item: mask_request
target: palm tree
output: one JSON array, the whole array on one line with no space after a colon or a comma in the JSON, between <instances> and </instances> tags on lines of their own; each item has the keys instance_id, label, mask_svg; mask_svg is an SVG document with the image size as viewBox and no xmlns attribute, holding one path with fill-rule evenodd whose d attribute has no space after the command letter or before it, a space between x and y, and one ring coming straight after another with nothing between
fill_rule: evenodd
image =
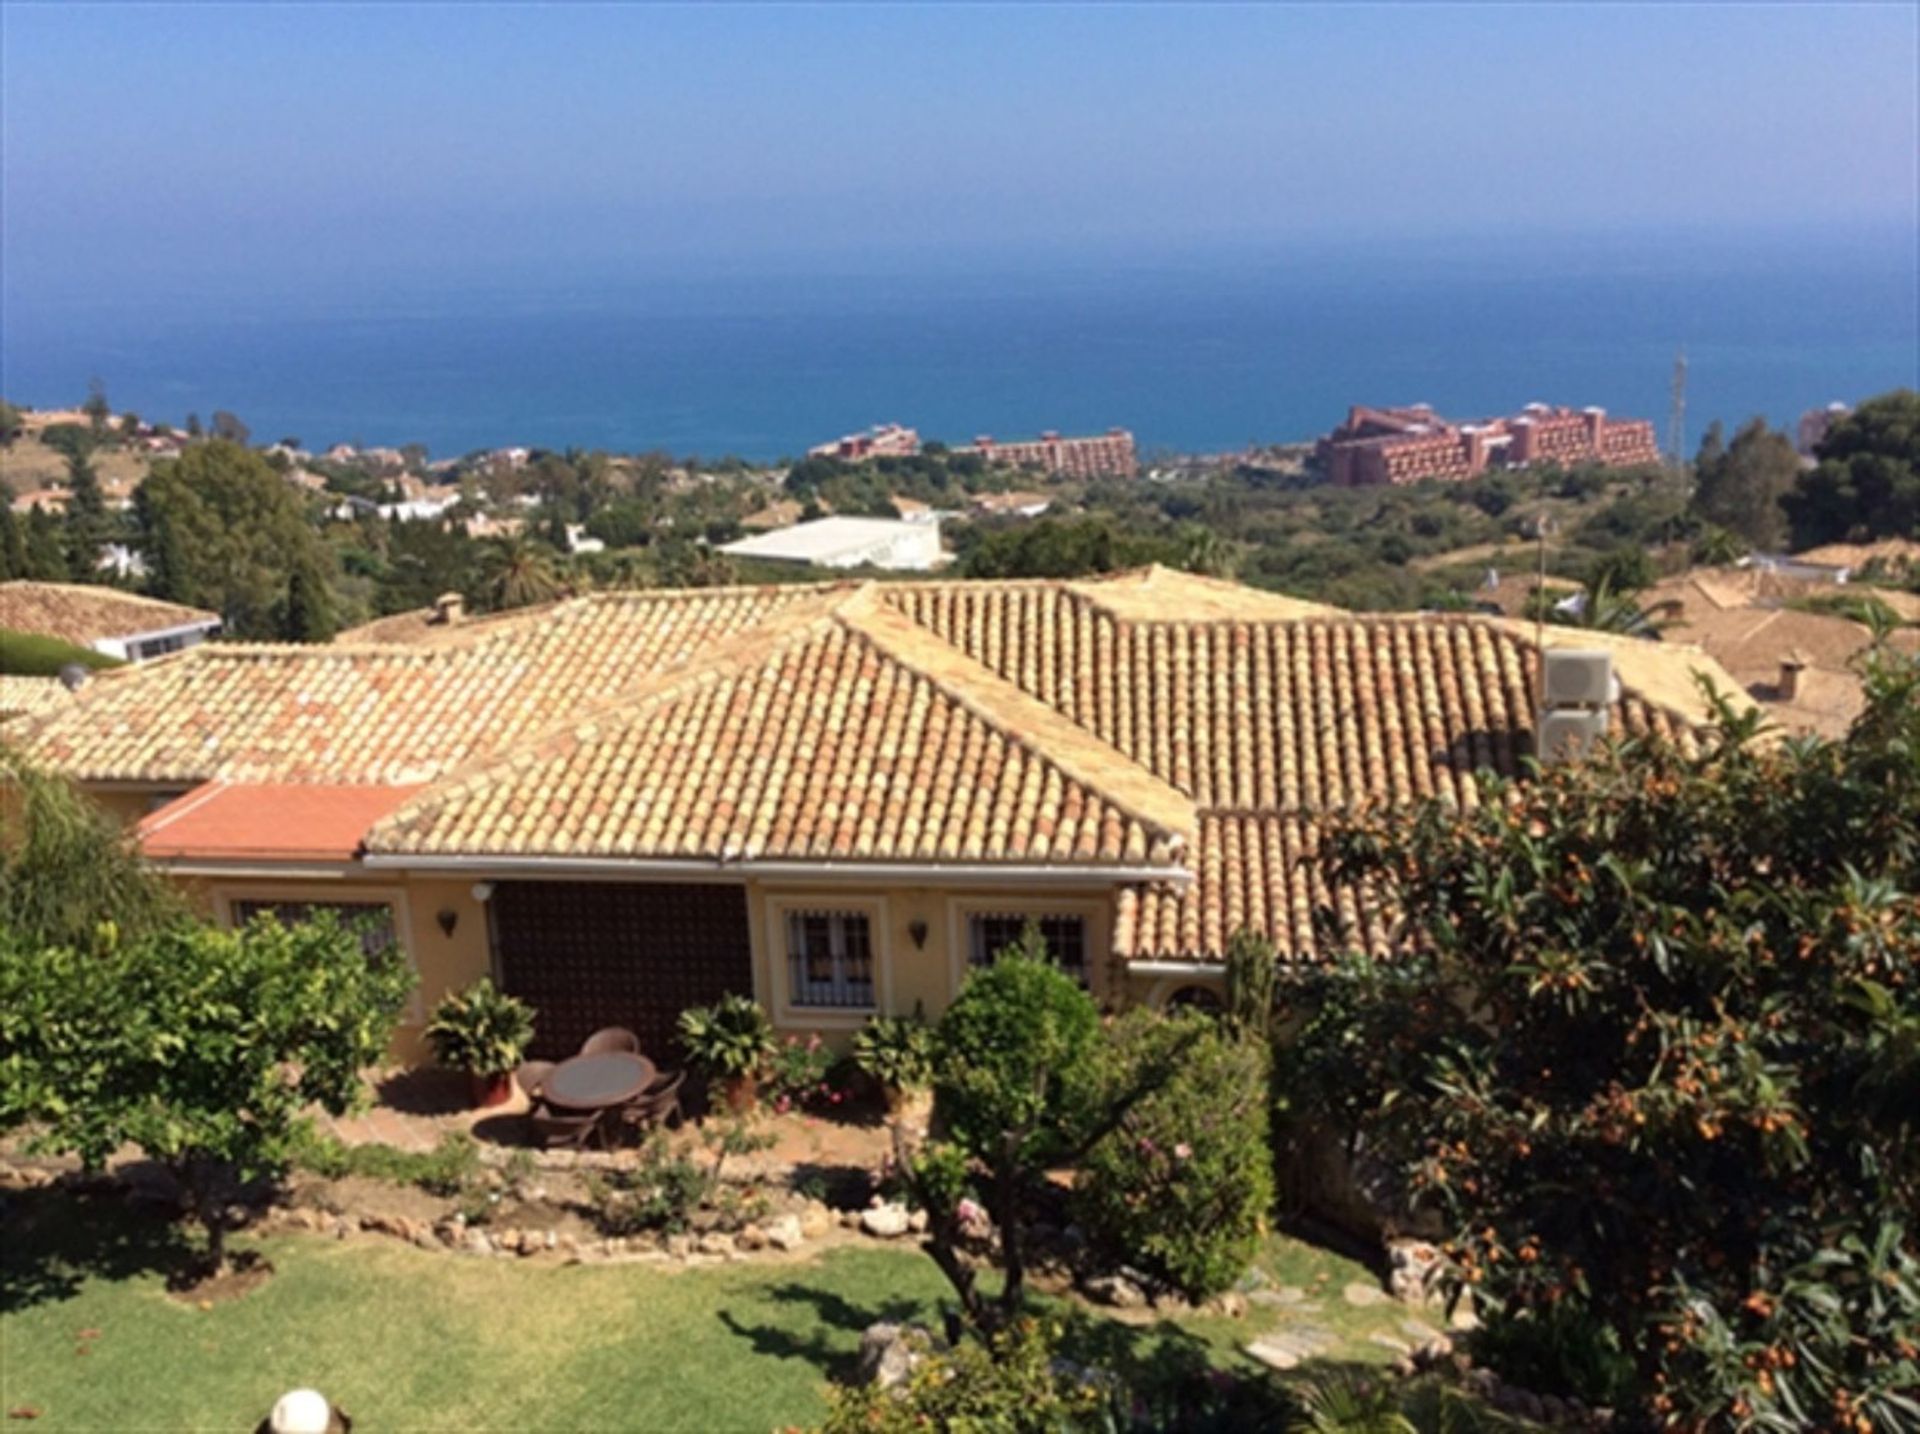
<instances>
[{"instance_id":1,"label":"palm tree","mask_svg":"<svg viewBox=\"0 0 1920 1434\"><path fill-rule=\"evenodd\" d=\"M1731 566L1747 555L1750 549L1746 541L1737 534L1723 527L1709 526L1695 543L1692 555L1696 563L1709 566Z\"/></svg>"},{"instance_id":2,"label":"palm tree","mask_svg":"<svg viewBox=\"0 0 1920 1434\"><path fill-rule=\"evenodd\" d=\"M1537 589L1529 601L1528 616L1559 625L1656 640L1679 623L1680 602L1669 599L1642 606L1635 592L1616 590L1605 575L1566 598L1556 600L1550 593Z\"/></svg>"},{"instance_id":3,"label":"palm tree","mask_svg":"<svg viewBox=\"0 0 1920 1434\"><path fill-rule=\"evenodd\" d=\"M1181 567L1188 572L1210 577L1231 577L1237 564L1233 547L1214 528L1191 524L1182 535Z\"/></svg>"},{"instance_id":4,"label":"palm tree","mask_svg":"<svg viewBox=\"0 0 1920 1434\"><path fill-rule=\"evenodd\" d=\"M485 597L494 610L507 610L549 601L563 594L563 584L552 559L547 551L517 534L489 540L484 563Z\"/></svg>"}]
</instances>

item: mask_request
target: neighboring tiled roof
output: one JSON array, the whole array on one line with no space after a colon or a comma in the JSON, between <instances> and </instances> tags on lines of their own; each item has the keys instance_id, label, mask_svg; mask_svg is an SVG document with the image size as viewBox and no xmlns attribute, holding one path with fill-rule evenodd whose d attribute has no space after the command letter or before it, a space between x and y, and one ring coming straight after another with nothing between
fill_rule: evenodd
<instances>
[{"instance_id":1,"label":"neighboring tiled roof","mask_svg":"<svg viewBox=\"0 0 1920 1434\"><path fill-rule=\"evenodd\" d=\"M1858 568L1876 560L1894 567L1920 564L1920 540L1890 537L1863 544L1834 543L1795 554L1789 561Z\"/></svg>"},{"instance_id":2,"label":"neighboring tiled roof","mask_svg":"<svg viewBox=\"0 0 1920 1434\"><path fill-rule=\"evenodd\" d=\"M1313 908L1331 900L1363 945L1385 940L1382 925L1305 863L1325 814L1367 803L1477 799L1476 770L1515 774L1530 749L1538 659L1533 624L1464 616L1359 616L1222 582L1151 570L1072 582L850 584L596 595L517 617L459 627L427 646L200 647L147 670L122 670L92 680L66 711L20 724L23 746L78 776L99 781L426 784L367 833L368 850L386 854L1155 866L1192 875L1122 891L1113 942L1123 958L1216 959L1242 923L1268 932L1296 959L1314 956ZM1726 674L1695 650L1550 627L1549 641L1608 648L1624 686L1613 729L1690 739L1705 710L1690 673Z\"/></svg>"},{"instance_id":3,"label":"neighboring tiled roof","mask_svg":"<svg viewBox=\"0 0 1920 1434\"><path fill-rule=\"evenodd\" d=\"M1785 606L1791 600L1809 598L1878 600L1910 620L1920 609L1920 598L1894 591L1796 578L1754 567L1704 570L1657 584L1646 597L1677 604L1680 620L1673 633L1709 654L1730 676L1732 683L1763 706L1772 721L1789 731L1841 736L1865 705L1865 693L1855 664L1874 639L1869 627L1838 614ZM1781 688L1781 667L1791 655L1804 670L1791 700ZM1909 652L1920 648L1920 633L1908 628L1891 633L1889 645Z\"/></svg>"},{"instance_id":4,"label":"neighboring tiled roof","mask_svg":"<svg viewBox=\"0 0 1920 1434\"><path fill-rule=\"evenodd\" d=\"M52 710L69 699L72 693L57 677L20 676L0 674L0 721L16 717L35 715Z\"/></svg>"},{"instance_id":5,"label":"neighboring tiled roof","mask_svg":"<svg viewBox=\"0 0 1920 1434\"><path fill-rule=\"evenodd\" d=\"M192 625L217 623L220 617L215 613L126 593L109 587L24 580L0 582L0 628L46 635L86 647L100 639L125 637Z\"/></svg>"},{"instance_id":6,"label":"neighboring tiled roof","mask_svg":"<svg viewBox=\"0 0 1920 1434\"><path fill-rule=\"evenodd\" d=\"M336 634L332 641L336 646L391 645L429 645L442 646L466 644L505 625L541 619L560 605L556 602L499 613L464 617L453 623L444 622L434 607L413 609L375 619Z\"/></svg>"}]
</instances>

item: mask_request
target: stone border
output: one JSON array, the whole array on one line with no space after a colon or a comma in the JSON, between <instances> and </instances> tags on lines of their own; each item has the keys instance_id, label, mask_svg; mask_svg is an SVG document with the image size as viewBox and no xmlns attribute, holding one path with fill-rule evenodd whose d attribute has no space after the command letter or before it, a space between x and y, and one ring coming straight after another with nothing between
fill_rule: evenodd
<instances>
[{"instance_id":1,"label":"stone border","mask_svg":"<svg viewBox=\"0 0 1920 1434\"><path fill-rule=\"evenodd\" d=\"M428 1252L523 1259L551 1256L563 1263L711 1263L789 1254L831 1238L837 1230L886 1242L925 1231L925 1213L877 1200L866 1209L835 1211L817 1199L807 1199L798 1210L788 1210L734 1232L712 1231L696 1234L583 1237L555 1229L471 1224L458 1212L433 1221L380 1213L354 1214L278 1202L245 1206L250 1213L242 1228L262 1234L304 1232L342 1240L363 1234L388 1238ZM59 1188L74 1193L112 1194L131 1204L156 1202L154 1188L114 1171L96 1174L0 1159L0 1192ZM553 1152L574 1158L550 1163L549 1169L605 1168L611 1161L600 1152Z\"/></svg>"}]
</instances>

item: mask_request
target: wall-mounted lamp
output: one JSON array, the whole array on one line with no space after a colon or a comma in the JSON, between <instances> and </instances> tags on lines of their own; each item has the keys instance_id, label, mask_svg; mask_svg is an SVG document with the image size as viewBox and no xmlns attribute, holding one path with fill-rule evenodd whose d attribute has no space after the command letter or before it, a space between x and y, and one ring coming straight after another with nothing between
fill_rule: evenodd
<instances>
[{"instance_id":1,"label":"wall-mounted lamp","mask_svg":"<svg viewBox=\"0 0 1920 1434\"><path fill-rule=\"evenodd\" d=\"M485 903L490 900L494 892L494 883L487 881L482 881L474 884L471 890L472 897L476 902Z\"/></svg>"},{"instance_id":2,"label":"wall-mounted lamp","mask_svg":"<svg viewBox=\"0 0 1920 1434\"><path fill-rule=\"evenodd\" d=\"M928 922L923 918L916 917L909 922L908 932L914 944L917 949L924 949L929 932Z\"/></svg>"},{"instance_id":3,"label":"wall-mounted lamp","mask_svg":"<svg viewBox=\"0 0 1920 1434\"><path fill-rule=\"evenodd\" d=\"M436 915L436 921L445 936L451 937L458 923L458 912L450 906L439 910Z\"/></svg>"}]
</instances>

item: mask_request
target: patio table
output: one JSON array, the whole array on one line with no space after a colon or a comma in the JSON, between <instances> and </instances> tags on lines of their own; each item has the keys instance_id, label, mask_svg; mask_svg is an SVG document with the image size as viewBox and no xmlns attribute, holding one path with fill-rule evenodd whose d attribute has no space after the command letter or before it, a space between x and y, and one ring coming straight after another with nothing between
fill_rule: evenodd
<instances>
[{"instance_id":1,"label":"patio table","mask_svg":"<svg viewBox=\"0 0 1920 1434\"><path fill-rule=\"evenodd\" d=\"M577 1111L598 1111L619 1107L638 1097L654 1080L657 1074L654 1064L641 1055L624 1052L606 1052L573 1057L557 1065L542 1086L542 1098L550 1105Z\"/></svg>"}]
</instances>

